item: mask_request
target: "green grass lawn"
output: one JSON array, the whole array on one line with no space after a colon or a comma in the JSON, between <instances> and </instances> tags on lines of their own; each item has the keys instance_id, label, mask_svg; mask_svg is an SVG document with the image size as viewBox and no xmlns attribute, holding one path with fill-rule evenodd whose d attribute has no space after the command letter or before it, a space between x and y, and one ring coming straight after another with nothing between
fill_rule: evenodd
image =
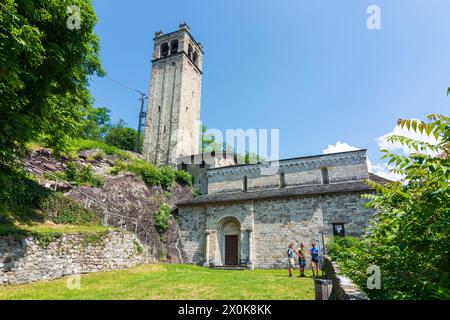
<instances>
[{"instance_id":1,"label":"green grass lawn","mask_svg":"<svg viewBox=\"0 0 450 320\"><path fill-rule=\"evenodd\" d=\"M211 299L238 299L307 300L314 300L314 284L311 273L307 271L307 278L298 278L298 271L291 279L287 275L287 270L255 270L251 271L215 270L189 265L153 264L155 265L145 265L126 270L82 275L79 289L67 289L68 277L58 280L21 285L4 286L0 287L0 300L11 299L93 299L97 300L108 299L116 300L135 299L157 299L161 300L194 299L206 300Z\"/></svg>"},{"instance_id":2,"label":"green grass lawn","mask_svg":"<svg viewBox=\"0 0 450 320\"><path fill-rule=\"evenodd\" d=\"M106 227L94 225L71 225L55 224L50 222L40 223L36 223L32 223L26 224L15 223L17 224L0 224L0 236L8 235L13 234L32 235L36 235L67 234L90 233L98 233L102 232L115 230L115 228L110 227Z\"/></svg>"}]
</instances>

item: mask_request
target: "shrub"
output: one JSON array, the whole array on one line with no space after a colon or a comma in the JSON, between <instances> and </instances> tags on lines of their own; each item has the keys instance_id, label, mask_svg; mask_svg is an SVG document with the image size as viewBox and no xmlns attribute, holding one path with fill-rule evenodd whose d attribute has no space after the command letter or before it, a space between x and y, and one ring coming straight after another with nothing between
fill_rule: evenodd
<instances>
[{"instance_id":1,"label":"shrub","mask_svg":"<svg viewBox=\"0 0 450 320\"><path fill-rule=\"evenodd\" d=\"M65 174L65 176L66 180L71 181L77 181L78 177L78 167L75 162L69 162L66 167Z\"/></svg>"},{"instance_id":2,"label":"shrub","mask_svg":"<svg viewBox=\"0 0 450 320\"><path fill-rule=\"evenodd\" d=\"M192 187L193 183L193 180L192 175L185 171L179 170L178 169L175 173L175 179L177 183L183 186L187 186Z\"/></svg>"},{"instance_id":3,"label":"shrub","mask_svg":"<svg viewBox=\"0 0 450 320\"><path fill-rule=\"evenodd\" d=\"M141 255L143 252L143 248L140 242L136 240L134 240L134 244L135 252L139 255Z\"/></svg>"},{"instance_id":4,"label":"shrub","mask_svg":"<svg viewBox=\"0 0 450 320\"><path fill-rule=\"evenodd\" d=\"M103 232L99 232L87 233L83 236L83 240L81 241L81 245L82 247L95 246L105 245L105 239L108 233L107 231Z\"/></svg>"},{"instance_id":5,"label":"shrub","mask_svg":"<svg viewBox=\"0 0 450 320\"><path fill-rule=\"evenodd\" d=\"M163 167L160 169L161 175L161 186L165 189L170 189L172 186L175 180L176 172L176 170L170 167Z\"/></svg>"},{"instance_id":6,"label":"shrub","mask_svg":"<svg viewBox=\"0 0 450 320\"><path fill-rule=\"evenodd\" d=\"M170 206L164 203L162 204L161 204L155 218L155 226L158 231L159 232L163 232L168 230L169 224L169 219L171 214L171 210Z\"/></svg>"},{"instance_id":7,"label":"shrub","mask_svg":"<svg viewBox=\"0 0 450 320\"><path fill-rule=\"evenodd\" d=\"M101 221L95 213L86 209L76 201L67 197L60 193L56 193L40 186L37 182L33 180L22 170L8 167L3 167L0 173L0 185L4 186L0 190L0 219L6 233L16 229L14 226L15 223L27 224L31 222L42 222L49 220L57 224L100 225Z\"/></svg>"},{"instance_id":8,"label":"shrub","mask_svg":"<svg viewBox=\"0 0 450 320\"><path fill-rule=\"evenodd\" d=\"M128 171L139 175L148 186L160 186L169 191L175 181L182 186L192 187L192 176L188 173L168 166L159 168L154 165L136 157L131 157L129 153L118 149L103 142L87 140L76 140L71 148L77 151L88 149L101 149L107 154L116 154L122 159L117 161L114 166L110 171L111 174L116 175L123 171ZM93 174L89 166L86 168L76 164L77 163L70 162L67 167L65 174L68 180L80 184L89 184L93 186L101 186L103 182ZM94 158L100 158L104 156L103 152L99 152Z\"/></svg>"},{"instance_id":9,"label":"shrub","mask_svg":"<svg viewBox=\"0 0 450 320\"><path fill-rule=\"evenodd\" d=\"M127 166L123 161L119 160L115 162L113 167L110 170L110 174L114 175L118 175L121 172L127 170Z\"/></svg>"},{"instance_id":10,"label":"shrub","mask_svg":"<svg viewBox=\"0 0 450 320\"><path fill-rule=\"evenodd\" d=\"M139 164L135 164L128 166L128 169L132 172L141 176L145 183L150 186L160 185L162 180L162 176L160 170L154 166L150 164L146 164L140 163Z\"/></svg>"},{"instance_id":11,"label":"shrub","mask_svg":"<svg viewBox=\"0 0 450 320\"><path fill-rule=\"evenodd\" d=\"M98 160L102 160L105 156L105 152L102 150L98 152L93 156L94 159L100 161Z\"/></svg>"},{"instance_id":12,"label":"shrub","mask_svg":"<svg viewBox=\"0 0 450 320\"><path fill-rule=\"evenodd\" d=\"M53 242L58 239L62 239L62 234L58 232L42 233L37 232L33 232L29 234L30 236L34 237L37 242L38 245L42 248L47 248L49 244Z\"/></svg>"},{"instance_id":13,"label":"shrub","mask_svg":"<svg viewBox=\"0 0 450 320\"><path fill-rule=\"evenodd\" d=\"M78 185L89 185L95 187L101 187L104 181L101 177L94 174L93 170L91 165L81 165L74 162L69 162L63 175L58 175L63 179Z\"/></svg>"},{"instance_id":14,"label":"shrub","mask_svg":"<svg viewBox=\"0 0 450 320\"><path fill-rule=\"evenodd\" d=\"M135 146L137 138L137 132L135 129L127 127L125 123L118 123L111 128L107 134L105 138L106 143L116 147L124 150L135 151ZM140 138L140 142L138 148L139 151L142 150L143 137L141 134Z\"/></svg>"},{"instance_id":15,"label":"shrub","mask_svg":"<svg viewBox=\"0 0 450 320\"><path fill-rule=\"evenodd\" d=\"M387 138L390 143L398 144L412 151L407 154L395 154L383 149L384 156L393 167L392 171L405 177L403 181L397 181L381 184L371 181L366 181L376 192L363 197L369 200L366 206L377 211L369 227L366 235L356 243L354 240L336 239L330 244L330 254L341 264L341 271L363 288L367 279L366 270L371 265L379 266L381 273L381 289L367 291L369 297L376 299L450 299L449 281L450 227L449 205L450 201L450 117L442 115L429 115L428 121L410 120L398 120L398 127L413 133L412 137L426 136L435 138L436 143L431 143L401 135L392 135Z\"/></svg>"},{"instance_id":16,"label":"shrub","mask_svg":"<svg viewBox=\"0 0 450 320\"><path fill-rule=\"evenodd\" d=\"M114 146L108 144L102 141L97 141L85 139L72 139L69 146L63 155L68 156L76 154L80 151L86 150L99 149L103 151L102 154L112 155L116 155L123 159L129 159L130 155L127 151L121 150Z\"/></svg>"},{"instance_id":17,"label":"shrub","mask_svg":"<svg viewBox=\"0 0 450 320\"><path fill-rule=\"evenodd\" d=\"M32 220L39 220L39 218L33 210L39 201L40 198L50 192L42 187L27 174L23 169L15 167L11 167L0 164L0 193L0 222L5 224L14 222L12 221L28 222Z\"/></svg>"},{"instance_id":18,"label":"shrub","mask_svg":"<svg viewBox=\"0 0 450 320\"><path fill-rule=\"evenodd\" d=\"M115 166L110 173L117 174L121 171L129 171L141 176L145 183L150 186L155 186L160 185L165 189L169 191L175 181L181 185L192 186L192 176L188 173L183 171L177 170L174 168L166 166L166 167L159 168L149 163L142 160L133 159L129 163L117 162Z\"/></svg>"},{"instance_id":19,"label":"shrub","mask_svg":"<svg viewBox=\"0 0 450 320\"><path fill-rule=\"evenodd\" d=\"M327 249L328 255L334 259L340 259L347 256L349 251L350 250L355 248L360 244L360 240L356 238L352 237L333 237L327 244Z\"/></svg>"},{"instance_id":20,"label":"shrub","mask_svg":"<svg viewBox=\"0 0 450 320\"><path fill-rule=\"evenodd\" d=\"M49 193L47 196L42 198L38 206L46 218L57 224L91 225L101 225L101 219L93 212L85 208L74 200L59 193Z\"/></svg>"}]
</instances>

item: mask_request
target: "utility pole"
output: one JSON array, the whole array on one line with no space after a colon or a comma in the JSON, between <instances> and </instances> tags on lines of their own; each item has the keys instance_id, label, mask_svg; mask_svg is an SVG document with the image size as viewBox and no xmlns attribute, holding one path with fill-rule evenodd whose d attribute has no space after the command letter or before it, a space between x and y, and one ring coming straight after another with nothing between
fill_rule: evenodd
<instances>
[{"instance_id":1,"label":"utility pole","mask_svg":"<svg viewBox=\"0 0 450 320\"><path fill-rule=\"evenodd\" d=\"M141 133L142 127L142 120L146 118L146 112L144 112L144 102L147 97L144 93L140 92L139 92L141 95L140 102L141 100L141 106L139 114L138 127L137 134L137 138L135 146L135 152L137 153L139 152L140 140Z\"/></svg>"},{"instance_id":2,"label":"utility pole","mask_svg":"<svg viewBox=\"0 0 450 320\"><path fill-rule=\"evenodd\" d=\"M138 127L137 134L137 138L135 146L135 152L138 153L139 151L140 139L143 123L142 125L142 121L143 117L145 120L146 116L146 112L144 112L144 102L148 97L146 94L138 90L132 88L118 81L113 79L108 76L106 76L106 78L119 85L129 90L139 93L141 95L140 102L141 100L141 105L139 115Z\"/></svg>"}]
</instances>

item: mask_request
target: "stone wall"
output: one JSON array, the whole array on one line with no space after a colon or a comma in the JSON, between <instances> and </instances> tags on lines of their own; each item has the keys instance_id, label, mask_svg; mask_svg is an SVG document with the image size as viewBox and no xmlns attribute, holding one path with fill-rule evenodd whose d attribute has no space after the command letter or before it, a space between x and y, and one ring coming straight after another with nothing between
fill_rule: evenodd
<instances>
[{"instance_id":1,"label":"stone wall","mask_svg":"<svg viewBox=\"0 0 450 320\"><path fill-rule=\"evenodd\" d=\"M154 258L150 258L146 248L140 242L134 234L121 231L111 231L106 233L94 234L66 234L54 239L49 243L44 243L32 237L18 239L14 236L0 236L0 284L19 284L60 278L67 275L105 271L129 268L143 263L154 262Z\"/></svg>"},{"instance_id":2,"label":"stone wall","mask_svg":"<svg viewBox=\"0 0 450 320\"><path fill-rule=\"evenodd\" d=\"M208 169L208 193L234 192L243 190L243 181L245 175L247 178L248 191L275 188L280 187L280 173L284 173L285 186L296 186L322 183L322 168L328 168L329 183L337 183L345 181L354 181L368 179L367 159L366 150L355 151L300 158L280 160L278 164L278 169L273 174L267 175L262 174L262 170L268 165L262 164L243 165L230 167Z\"/></svg>"},{"instance_id":3,"label":"stone wall","mask_svg":"<svg viewBox=\"0 0 450 320\"><path fill-rule=\"evenodd\" d=\"M348 278L343 276L339 274L340 269L338 264L330 259L328 256L324 256L323 271L325 272L328 279L332 280L333 284L332 296L330 297L334 300L370 300L365 293Z\"/></svg>"},{"instance_id":4,"label":"stone wall","mask_svg":"<svg viewBox=\"0 0 450 320\"><path fill-rule=\"evenodd\" d=\"M286 251L289 243L294 242L297 246L302 241L308 250L312 241L317 241L319 234L319 230L323 228L328 237L333 236L332 223L344 223L346 235L357 236L363 233L374 212L363 207L364 201L359 193L350 193L346 194L300 197L280 199L268 199L237 202L228 202L205 204L193 206L178 206L178 218L180 229L183 259L187 263L203 264L207 258L205 241L208 240L208 264L222 265L224 252L221 225L222 221L231 218L235 219L241 227L239 256L241 264L251 263L254 268L286 268Z\"/></svg>"},{"instance_id":5,"label":"stone wall","mask_svg":"<svg viewBox=\"0 0 450 320\"><path fill-rule=\"evenodd\" d=\"M184 263L193 264L204 264L205 260L205 219L204 208L200 207L184 207L178 209L177 219L180 230L180 249L182 253L182 259Z\"/></svg>"}]
</instances>

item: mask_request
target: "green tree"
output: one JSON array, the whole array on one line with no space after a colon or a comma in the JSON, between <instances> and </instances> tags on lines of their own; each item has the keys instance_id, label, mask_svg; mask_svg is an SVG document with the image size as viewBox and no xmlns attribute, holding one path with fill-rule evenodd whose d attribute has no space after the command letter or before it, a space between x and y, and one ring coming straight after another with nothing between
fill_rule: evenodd
<instances>
[{"instance_id":1,"label":"green tree","mask_svg":"<svg viewBox=\"0 0 450 320\"><path fill-rule=\"evenodd\" d=\"M110 111L107 107L97 108L89 105L82 109L83 115L80 124L79 135L77 136L86 139L95 140L99 141L105 138L109 131L111 126L110 123L111 120L110 115Z\"/></svg>"},{"instance_id":2,"label":"green tree","mask_svg":"<svg viewBox=\"0 0 450 320\"><path fill-rule=\"evenodd\" d=\"M104 75L99 59L99 41L93 30L97 19L90 0L2 0L0 6L0 161L10 161L22 150L25 143L39 136L44 138L53 147L62 147L67 141L67 136L75 133L83 113L82 108L92 104L92 99L88 90L88 79L92 74ZM80 10L80 29L68 28L69 15L68 10L69 6L77 6Z\"/></svg>"},{"instance_id":3,"label":"green tree","mask_svg":"<svg viewBox=\"0 0 450 320\"><path fill-rule=\"evenodd\" d=\"M200 148L202 153L206 153L216 151L221 151L226 150L226 148L223 144L216 142L215 136L212 134L206 132L208 132L208 128L207 127L202 125L201 130L201 137Z\"/></svg>"},{"instance_id":4,"label":"green tree","mask_svg":"<svg viewBox=\"0 0 450 320\"><path fill-rule=\"evenodd\" d=\"M449 186L450 176L450 118L443 115L430 115L427 122L415 120L398 120L399 127L437 139L437 143L433 144L402 136L394 135L388 138L390 142L402 144L414 151L408 155L398 155L383 149L384 155L395 167L393 171L405 177L403 182L393 182L383 185L368 181L378 193L366 196L369 200L367 206L378 211L365 237L355 245L351 242L342 243L338 238L333 245L330 253L341 262L342 270L364 288L367 280L366 270L369 265L377 265L381 269L382 290L368 290L367 292L372 298L423 299L437 298L450 299L449 285L450 217L450 190ZM337 242L339 249L335 249Z\"/></svg>"},{"instance_id":5,"label":"green tree","mask_svg":"<svg viewBox=\"0 0 450 320\"><path fill-rule=\"evenodd\" d=\"M124 150L134 151L136 143L137 137L137 130L134 129L126 126L128 125L121 119L119 122L111 126L111 127L107 133L105 138L105 142L111 145ZM143 135L140 135L139 151L140 153L142 149L143 139Z\"/></svg>"},{"instance_id":6,"label":"green tree","mask_svg":"<svg viewBox=\"0 0 450 320\"><path fill-rule=\"evenodd\" d=\"M244 155L240 154L237 155L237 157L238 163L243 164L255 164L259 162L263 162L264 160L264 158L259 156L258 154L248 152L247 150Z\"/></svg>"},{"instance_id":7,"label":"green tree","mask_svg":"<svg viewBox=\"0 0 450 320\"><path fill-rule=\"evenodd\" d=\"M450 156L450 118L443 115L430 115L427 122L412 120L399 120L398 125L410 131L435 138L438 143L434 144L402 136L394 135L389 137L389 141L393 143L399 143L415 151L409 155L402 155L394 154L384 150L384 158L389 158L389 164L394 164L396 173L405 176L405 183L399 182L393 182L384 186L374 183L370 183L379 191L377 195L371 196L368 205L379 212L370 231L370 239L375 244L392 247L398 255L398 265L393 266L400 274L401 280L411 280L386 282L388 289L401 291L403 289L409 294L416 297L443 297L450 298L448 277L450 270L449 262L450 242Z\"/></svg>"}]
</instances>

